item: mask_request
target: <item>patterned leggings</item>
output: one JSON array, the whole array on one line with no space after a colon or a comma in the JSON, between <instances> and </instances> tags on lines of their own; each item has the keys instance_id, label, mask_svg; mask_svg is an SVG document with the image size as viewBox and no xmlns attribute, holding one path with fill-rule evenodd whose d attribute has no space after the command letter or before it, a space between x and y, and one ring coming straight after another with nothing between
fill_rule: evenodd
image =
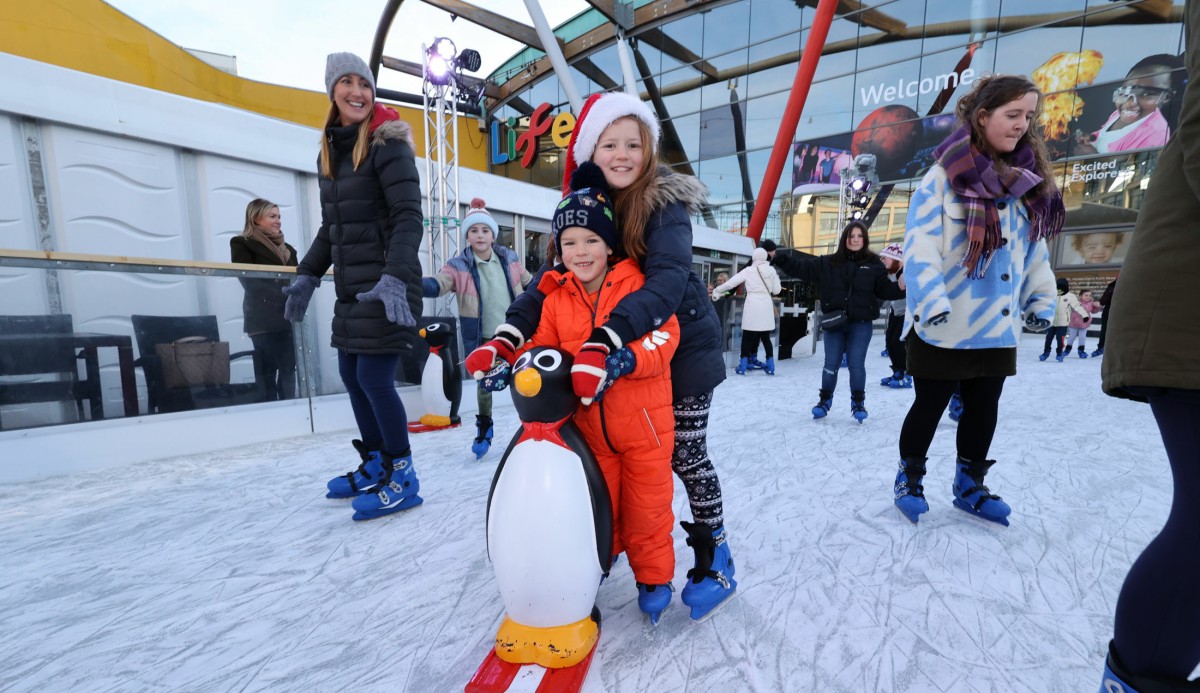
<instances>
[{"instance_id":1,"label":"patterned leggings","mask_svg":"<svg viewBox=\"0 0 1200 693\"><path fill-rule=\"evenodd\" d=\"M700 395L685 397L673 403L675 423L675 445L672 460L673 471L683 483L687 493L694 521L716 528L723 524L723 506L720 482L707 450L707 427L712 397L712 390Z\"/></svg>"}]
</instances>

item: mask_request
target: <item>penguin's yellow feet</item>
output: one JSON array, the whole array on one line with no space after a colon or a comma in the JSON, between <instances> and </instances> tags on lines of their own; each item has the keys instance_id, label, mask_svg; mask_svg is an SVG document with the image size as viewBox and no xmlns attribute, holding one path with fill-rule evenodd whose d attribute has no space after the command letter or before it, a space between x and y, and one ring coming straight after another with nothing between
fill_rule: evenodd
<instances>
[{"instance_id":1,"label":"penguin's yellow feet","mask_svg":"<svg viewBox=\"0 0 1200 693\"><path fill-rule=\"evenodd\" d=\"M449 427L453 423L450 418L451 417L431 414L425 414L420 417L420 423L430 427L441 428Z\"/></svg>"},{"instance_id":2,"label":"penguin's yellow feet","mask_svg":"<svg viewBox=\"0 0 1200 693\"><path fill-rule=\"evenodd\" d=\"M515 622L506 615L496 635L495 650L499 658L507 662L517 664L536 664L548 669L571 667L583 661L595 646L599 635L598 622L591 616L567 625L542 628L527 626Z\"/></svg>"}]
</instances>

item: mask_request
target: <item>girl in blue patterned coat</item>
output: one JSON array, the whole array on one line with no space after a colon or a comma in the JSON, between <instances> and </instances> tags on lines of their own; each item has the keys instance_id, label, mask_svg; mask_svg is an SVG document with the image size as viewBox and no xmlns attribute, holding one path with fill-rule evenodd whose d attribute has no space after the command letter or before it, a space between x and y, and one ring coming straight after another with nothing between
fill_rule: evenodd
<instances>
[{"instance_id":1,"label":"girl in blue patterned coat","mask_svg":"<svg viewBox=\"0 0 1200 693\"><path fill-rule=\"evenodd\" d=\"M928 508L922 485L928 448L957 382L964 408L958 427L956 472L953 485L955 507L1007 526L1010 507L984 485L984 476L995 461L986 459L996 426L998 401L1006 378L1016 373L1016 351L1023 324L1039 331L1047 327L1055 312L1056 291L1046 241L1061 229L1065 215L1061 197L1054 183L1041 133L1032 126L1042 96L1024 76L997 75L978 80L956 109L961 126L933 152L937 160L911 197L903 254L906 261L907 296L904 332L907 336L908 370L914 379L915 400L904 422L899 441L900 465L894 488L896 505L914 524Z\"/></svg>"}]
</instances>

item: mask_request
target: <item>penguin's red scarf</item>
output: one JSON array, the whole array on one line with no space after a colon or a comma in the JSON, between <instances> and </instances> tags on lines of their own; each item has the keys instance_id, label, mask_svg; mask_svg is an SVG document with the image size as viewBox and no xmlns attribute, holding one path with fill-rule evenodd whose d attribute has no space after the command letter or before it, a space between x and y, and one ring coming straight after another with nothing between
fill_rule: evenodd
<instances>
[{"instance_id":1,"label":"penguin's red scarf","mask_svg":"<svg viewBox=\"0 0 1200 693\"><path fill-rule=\"evenodd\" d=\"M569 449L560 432L561 427L572 417L568 416L555 422L544 423L538 422L522 422L523 431L517 443L529 440L548 441Z\"/></svg>"}]
</instances>

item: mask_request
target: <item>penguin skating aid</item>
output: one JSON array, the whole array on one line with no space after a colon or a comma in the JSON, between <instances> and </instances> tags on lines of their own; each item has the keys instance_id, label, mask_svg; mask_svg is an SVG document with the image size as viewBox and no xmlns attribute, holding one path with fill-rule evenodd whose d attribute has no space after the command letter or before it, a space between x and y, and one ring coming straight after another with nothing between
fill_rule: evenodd
<instances>
[{"instance_id":1,"label":"penguin skating aid","mask_svg":"<svg viewBox=\"0 0 1200 693\"><path fill-rule=\"evenodd\" d=\"M522 422L498 465L489 495L487 513L487 545L506 612L495 639L495 644L465 689L469 693L527 690L550 693L578 691L586 677L599 637L600 619L595 604L596 593L610 566L613 541L612 503L599 465L572 420L578 401L570 385L571 357L554 348L535 348L520 357L513 366L513 401Z\"/></svg>"},{"instance_id":2,"label":"penguin skating aid","mask_svg":"<svg viewBox=\"0 0 1200 693\"><path fill-rule=\"evenodd\" d=\"M420 336L429 344L429 355L424 365L420 385L422 404L425 412L419 419L408 424L409 431L413 433L457 427L461 425L461 419L458 414L462 387L457 364L452 357L449 342L454 336L450 325L442 321L434 321L419 331Z\"/></svg>"}]
</instances>

